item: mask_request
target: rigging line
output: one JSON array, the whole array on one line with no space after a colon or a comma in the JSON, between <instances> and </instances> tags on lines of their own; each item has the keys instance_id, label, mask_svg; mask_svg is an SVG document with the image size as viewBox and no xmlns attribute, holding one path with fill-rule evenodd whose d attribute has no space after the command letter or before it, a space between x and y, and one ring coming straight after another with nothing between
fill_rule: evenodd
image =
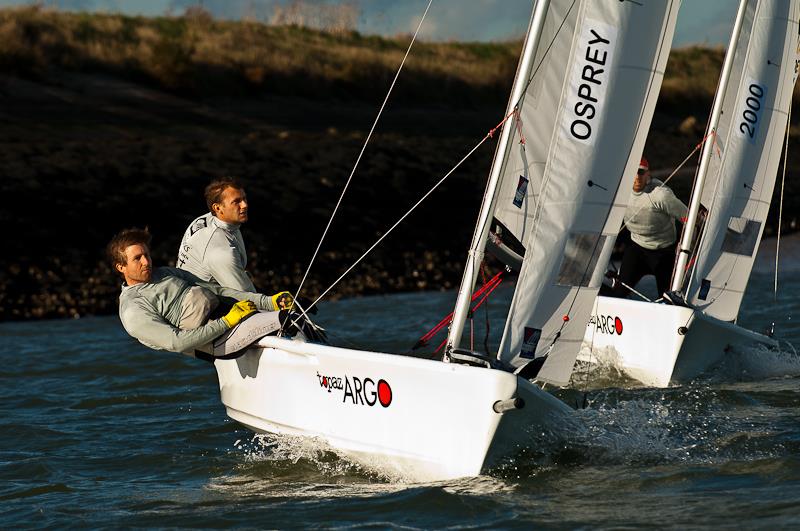
<instances>
[{"instance_id":1,"label":"rigging line","mask_svg":"<svg viewBox=\"0 0 800 531\"><path fill-rule=\"evenodd\" d=\"M550 351L554 347L566 325L570 322L570 314L577 300L580 291L583 286L583 284L586 280L587 274L592 266L593 265L591 259L587 263L578 286L574 286L575 290L566 313L562 318L562 322L554 337L552 344L550 346ZM598 234L593 246L591 256L595 256L597 252L598 246L602 238L604 245L606 241L603 236L602 229ZM682 165L686 163L686 162L698 148L696 146L692 153L683 161L679 167L675 169L671 175L662 184L662 186L675 175ZM622 283L626 287L630 290L646 300L649 300L634 289ZM609 207L609 211L613 205L613 197L612 199L612 203ZM594 266L596 270L597 265L595 262ZM619 189L619 184L617 187L617 192ZM589 283L591 280L590 276ZM587 282L587 287L589 287ZM637 212L638 212L642 207Z\"/></svg>"},{"instance_id":2,"label":"rigging line","mask_svg":"<svg viewBox=\"0 0 800 531\"><path fill-rule=\"evenodd\" d=\"M421 337L412 349L413 350L426 344L443 328L451 323L453 315L453 311L437 323L431 330ZM487 290L492 289L494 285L500 283L502 280L503 271L500 271L476 291L472 294L471 302L473 302L483 295Z\"/></svg>"},{"instance_id":3,"label":"rigging line","mask_svg":"<svg viewBox=\"0 0 800 531\"><path fill-rule=\"evenodd\" d=\"M577 300L580 291L583 286L581 285L584 281L589 268L591 265L591 260L587 265L583 273L580 284L577 286L573 286L576 288L573 295L568 308L567 313L563 316L561 324L553 339L553 340L547 351L544 355L545 358L551 353L557 342L560 338L561 334L565 327L570 321L570 314ZM677 172L688 160L697 150L702 143L695 147L695 148L673 172L662 184L663 187ZM592 252L592 257L596 253L598 244L599 244L602 234L602 230L598 233L598 237L594 244ZM548 175L546 180L543 180L542 187L542 194L544 189L549 182L550 175ZM538 227L536 227L536 231L534 233L534 246L537 240ZM541 214L541 210L538 210L535 214L536 217ZM635 289L629 288L632 291L640 295ZM663 34L660 43L663 47ZM648 90L648 93L651 87L652 89L652 77L651 80L651 84ZM619 183L615 194L619 192ZM703 140L703 143L708 138L708 134ZM609 205L609 207L613 207L613 198L612 200L612 205ZM570 8L571 11L573 5L574 5L574 1ZM642 207L636 212L638 214ZM622 232L622 226L619 231ZM535 217L534 224L536 221ZM560 32L561 27L559 27ZM569 10L567 14L569 14ZM566 21L566 15L565 18ZM563 26L563 20L562 23ZM549 52L549 46L548 49ZM640 117L641 120L641 114ZM637 128L638 131L638 125Z\"/></svg>"},{"instance_id":4,"label":"rigging line","mask_svg":"<svg viewBox=\"0 0 800 531\"><path fill-rule=\"evenodd\" d=\"M541 61L539 63L531 74L519 99L513 107L518 108L528 89L534 78L538 72L554 43L567 20L577 0L573 0L566 12L559 26L555 32L550 42L542 55Z\"/></svg>"},{"instance_id":5,"label":"rigging line","mask_svg":"<svg viewBox=\"0 0 800 531\"><path fill-rule=\"evenodd\" d=\"M516 120L520 120L520 105L534 79L549 53L557 38L564 26L577 0L573 0L566 12L561 22L553 35L552 39L543 53L540 61L532 71L517 101L515 101L511 111L505 118L492 133L506 122L512 116L516 116ZM534 214L533 222L536 223L540 212L540 206L537 201ZM540 186L541 191L546 183L543 181ZM446 340L438 347L437 352L447 341ZM506 153L512 148L510 142ZM516 299L517 295L516 289L513 298ZM520 136L522 136L522 130L519 128ZM487 192L488 188L489 183L487 183ZM525 145L523 141L523 150ZM512 299L512 308L514 303Z\"/></svg>"},{"instance_id":6,"label":"rigging line","mask_svg":"<svg viewBox=\"0 0 800 531\"><path fill-rule=\"evenodd\" d=\"M724 173L727 169L728 162L723 153L719 148L717 131L714 131L714 145L717 150L717 156L722 160L714 175L715 179L711 202L707 208L705 218L699 226L699 230L696 237L696 240L690 255L690 262L686 264L689 272L684 281L682 289L688 289L695 280L695 276L698 270L698 254L703 247L710 236L706 229L709 225L712 214L717 212L717 203L720 198L719 192L721 187L725 184ZM678 261L677 252L673 271L674 278ZM718 296L709 301L709 305L717 300ZM728 280L732 274L732 269L729 273ZM686 229L685 224L681 232Z\"/></svg>"},{"instance_id":7,"label":"rigging line","mask_svg":"<svg viewBox=\"0 0 800 531\"><path fill-rule=\"evenodd\" d=\"M381 106L363 145L355 163L342 191L338 201L310 261L298 288L295 293L295 299L299 295L326 236L336 215L348 188L359 165L368 144L393 90L419 32L433 2L433 0L429 0L426 8L413 35L408 47Z\"/></svg>"},{"instance_id":8,"label":"rigging line","mask_svg":"<svg viewBox=\"0 0 800 531\"><path fill-rule=\"evenodd\" d=\"M675 176L688 161L702 146L708 138L708 137L713 135L715 138L715 144L716 142L716 132L712 131L701 140L689 154L657 188L665 187L669 181ZM645 206L643 205L628 219L635 217L641 210ZM624 222L619 231L620 233L624 228Z\"/></svg>"},{"instance_id":9,"label":"rigging line","mask_svg":"<svg viewBox=\"0 0 800 531\"><path fill-rule=\"evenodd\" d=\"M574 0L570 5L553 37L544 52L541 60L532 73L528 80L520 98L515 104L515 108L519 120L518 110L523 98L543 63L570 14L575 4ZM531 247L528 252L532 251L538 241L539 227L538 221L540 218L544 209L543 201L544 197L544 193L551 179L551 172L545 172L545 175L540 185L539 193L540 201L537 201L535 208L533 220L534 230ZM577 297L576 294L567 313L562 320L562 324L556 333L547 353L544 355L547 356L552 349L559 338L565 325L569 320L568 315ZM517 296L516 289L514 295L512 302L512 307ZM520 127L520 136L523 133Z\"/></svg>"},{"instance_id":10,"label":"rigging line","mask_svg":"<svg viewBox=\"0 0 800 531\"><path fill-rule=\"evenodd\" d=\"M520 123L519 128L519 132L522 146L525 146L521 122L520 111L520 105L535 77L543 64L575 5L576 0L573 0L566 12L561 22L555 32L549 44L543 53L540 61L536 66L530 75L525 87L521 92L520 98L514 104L513 110L508 116L516 115ZM540 213L538 200L534 212L533 223L536 223ZM540 198L546 185L547 181L543 180L540 186Z\"/></svg>"},{"instance_id":11,"label":"rigging line","mask_svg":"<svg viewBox=\"0 0 800 531\"><path fill-rule=\"evenodd\" d=\"M544 356L548 356L554 347L556 343L560 338L561 334L565 327L570 321L570 314L576 302L583 283L585 281L587 272L591 266L591 261L589 261L582 275L581 281L579 285L574 287L576 288L573 296L566 313L562 318L561 324L553 339L553 340L547 352ZM703 140L684 160L662 184L663 187L677 172L705 141L708 137L708 134ZM598 245L601 239L602 233L602 228L595 242L592 251L592 256L594 256L597 250ZM550 181L550 176L549 174L542 184L541 191L542 195L544 189ZM533 243L536 244L538 232L539 227L537 225L534 235ZM536 211L534 222L535 224L538 217L541 213L544 207L542 205L541 210ZM659 45L664 46L663 34ZM562 22L562 26L570 12L568 10L567 14ZM652 76L651 78L651 84L649 85L648 92L652 87ZM618 193L620 185L618 183L616 195ZM640 295L636 290L629 288L632 291ZM574 1L569 9L570 11L574 5ZM555 36L550 45L552 45L555 39ZM613 198L612 203L609 207L610 209L613 205ZM640 207L637 213L644 207ZM545 53L546 54L549 50L549 46ZM561 28L559 25L559 32ZM557 30L556 35L559 34ZM621 233L622 228L621 226L620 231Z\"/></svg>"},{"instance_id":12,"label":"rigging line","mask_svg":"<svg viewBox=\"0 0 800 531\"><path fill-rule=\"evenodd\" d=\"M489 315L489 307L488 302L484 308L486 332L484 338L484 348L488 357L490 354L489 341L490 331L491 331L490 327L491 325Z\"/></svg>"},{"instance_id":13,"label":"rigging line","mask_svg":"<svg viewBox=\"0 0 800 531\"><path fill-rule=\"evenodd\" d=\"M492 292L500 286L502 279L498 278L495 282L490 281L490 282L482 288L487 288L478 302L470 307L469 314L472 315L487 301ZM434 351L434 355L439 353L439 352L447 342L446 336L445 338ZM474 295L472 301L473 302L479 298ZM447 318L451 321L452 314ZM472 317L470 317L470 321L472 321Z\"/></svg>"},{"instance_id":14,"label":"rigging line","mask_svg":"<svg viewBox=\"0 0 800 531\"><path fill-rule=\"evenodd\" d=\"M542 60L540 61L525 87L525 91L523 92L523 96L532 82L544 60L551 48L574 6L575 6L575 2L573 1L555 33L547 48L542 56ZM550 347L552 349L560 337L565 325L569 322L569 314L572 310L578 297L578 293L580 290L580 286L577 286L577 288L567 311L562 320L561 325L556 333L556 334ZM698 149L699 144L689 155L662 184L663 187L678 171L694 153ZM543 179L540 189L540 196L544 194L544 190L551 179L549 174L546 179ZM537 208L534 214L534 222L535 224L541 214L543 207L537 204ZM598 238L591 253L594 254L597 250L597 246L600 240L598 233ZM537 240L536 236L538 233L538 226L537 230L534 234L533 243L535 244ZM584 272L581 281L582 282L585 277L589 267L587 263L587 268ZM663 39L661 39L661 43L663 46ZM622 231L622 227L620 227L620 232ZM519 106L519 102L517 102L517 106ZM520 129L520 137L522 132ZM616 189L620 189L618 185ZM638 209L641 210L642 206Z\"/></svg>"},{"instance_id":15,"label":"rigging line","mask_svg":"<svg viewBox=\"0 0 800 531\"><path fill-rule=\"evenodd\" d=\"M496 127L488 133L450 170L436 183L404 214L377 240L343 273L323 292L310 304L302 312L301 317L305 316L308 310L314 306L353 269L400 224L423 202L479 148L489 139L497 127ZM501 122L498 127L505 123L513 113L512 113Z\"/></svg>"},{"instance_id":16,"label":"rigging line","mask_svg":"<svg viewBox=\"0 0 800 531\"><path fill-rule=\"evenodd\" d=\"M778 221L776 244L774 287L774 301L777 301L778 291L778 276L779 258L783 208L785 188L785 179L787 168L787 162L789 153L788 148L791 124L792 97L790 99L787 120L786 138L785 141L783 166Z\"/></svg>"}]
</instances>

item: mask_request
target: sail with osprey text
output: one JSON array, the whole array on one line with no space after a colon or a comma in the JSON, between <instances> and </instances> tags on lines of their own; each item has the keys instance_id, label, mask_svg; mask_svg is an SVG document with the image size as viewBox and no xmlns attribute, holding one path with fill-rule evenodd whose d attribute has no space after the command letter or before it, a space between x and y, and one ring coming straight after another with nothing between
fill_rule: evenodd
<instances>
[{"instance_id":1,"label":"sail with osprey text","mask_svg":"<svg viewBox=\"0 0 800 531\"><path fill-rule=\"evenodd\" d=\"M546 357L536 379L562 386L568 381L615 237L618 232L653 113L670 47L680 1L554 0L550 4L537 52L529 71L516 74L530 79L510 125L515 129L506 153L496 153L495 164L502 164L502 175L493 212L495 223L489 235L489 250L502 247L513 252L500 254L512 263L521 258L520 271L498 357L520 368L536 358Z\"/></svg>"},{"instance_id":2,"label":"sail with osprey text","mask_svg":"<svg viewBox=\"0 0 800 531\"><path fill-rule=\"evenodd\" d=\"M796 79L800 45L798 37L800 0L753 0L748 3L741 33L736 45L733 74L723 98L721 119L717 131L716 142L701 200L709 211L687 291L687 299L699 309L724 321L735 321L748 282L771 202L786 130L789 107Z\"/></svg>"}]
</instances>

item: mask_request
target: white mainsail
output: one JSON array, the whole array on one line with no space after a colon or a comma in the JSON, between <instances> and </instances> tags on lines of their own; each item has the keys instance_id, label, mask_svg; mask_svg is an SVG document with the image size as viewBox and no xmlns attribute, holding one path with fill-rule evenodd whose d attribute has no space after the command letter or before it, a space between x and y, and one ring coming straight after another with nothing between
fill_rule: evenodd
<instances>
[{"instance_id":1,"label":"white mainsail","mask_svg":"<svg viewBox=\"0 0 800 531\"><path fill-rule=\"evenodd\" d=\"M579 4L571 1L552 1L545 20L539 47L531 65L534 72L520 73L526 81L530 80L514 120L509 122L512 135L505 153L497 155L496 163L502 165L496 205L493 213L495 219L503 224L507 230L503 235L503 241L519 243L532 226L551 140L557 117L561 91L553 87L556 82L560 86L565 76L572 45Z\"/></svg>"},{"instance_id":2,"label":"white mainsail","mask_svg":"<svg viewBox=\"0 0 800 531\"><path fill-rule=\"evenodd\" d=\"M717 149L713 152L702 195L702 203L710 210L696 256L696 263L686 292L688 300L697 308L724 321L734 321L737 317L742 298L751 273L756 250L762 235L772 196L786 129L788 112L796 76L796 67L800 52L798 36L800 0L761 0L748 3L740 36L736 44L733 73L723 97L722 113L717 130Z\"/></svg>"},{"instance_id":3,"label":"white mainsail","mask_svg":"<svg viewBox=\"0 0 800 531\"><path fill-rule=\"evenodd\" d=\"M503 172L503 192L495 210L496 219L516 234L526 251L498 355L518 368L544 355L548 356L536 379L558 385L566 385L579 349L610 250L622 220L633 177L646 140L672 40L679 1L649 2L590 1L582 2L552 2L562 8L551 10L550 29L568 35L572 45L553 46L548 53L541 44L543 60L521 103L515 141ZM538 137L520 144L518 135ZM555 42L567 36L556 35Z\"/></svg>"}]
</instances>

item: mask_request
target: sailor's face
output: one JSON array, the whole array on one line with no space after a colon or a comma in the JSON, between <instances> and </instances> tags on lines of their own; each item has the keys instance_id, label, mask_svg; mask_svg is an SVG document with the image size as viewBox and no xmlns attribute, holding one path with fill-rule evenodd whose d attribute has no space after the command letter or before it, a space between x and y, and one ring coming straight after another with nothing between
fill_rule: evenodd
<instances>
[{"instance_id":1,"label":"sailor's face","mask_svg":"<svg viewBox=\"0 0 800 531\"><path fill-rule=\"evenodd\" d=\"M639 169L634 179L633 186L633 191L638 193L642 191L650 181L650 171L646 169Z\"/></svg>"},{"instance_id":2,"label":"sailor's face","mask_svg":"<svg viewBox=\"0 0 800 531\"><path fill-rule=\"evenodd\" d=\"M244 190L228 187L223 191L220 202L214 205L215 215L223 222L236 224L242 224L248 220L248 204Z\"/></svg>"},{"instance_id":3,"label":"sailor's face","mask_svg":"<svg viewBox=\"0 0 800 531\"><path fill-rule=\"evenodd\" d=\"M124 276L127 284L131 285L150 282L152 275L152 262L147 245L135 244L127 247L125 250L126 264L117 264L117 268Z\"/></svg>"}]
</instances>

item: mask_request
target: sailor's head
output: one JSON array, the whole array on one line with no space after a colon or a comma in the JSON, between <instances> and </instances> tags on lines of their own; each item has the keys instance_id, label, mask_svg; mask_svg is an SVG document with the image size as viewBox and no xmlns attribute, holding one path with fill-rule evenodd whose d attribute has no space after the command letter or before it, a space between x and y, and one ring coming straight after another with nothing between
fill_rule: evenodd
<instances>
[{"instance_id":1,"label":"sailor's head","mask_svg":"<svg viewBox=\"0 0 800 531\"><path fill-rule=\"evenodd\" d=\"M633 184L633 192L641 192L646 186L650 180L650 175L649 164L646 158L642 157L639 165L637 171Z\"/></svg>"},{"instance_id":2,"label":"sailor's head","mask_svg":"<svg viewBox=\"0 0 800 531\"><path fill-rule=\"evenodd\" d=\"M248 205L245 191L241 185L236 180L226 177L212 182L205 188L205 196L208 208L211 213L223 222L235 224L242 224L248 220Z\"/></svg>"},{"instance_id":3,"label":"sailor's head","mask_svg":"<svg viewBox=\"0 0 800 531\"><path fill-rule=\"evenodd\" d=\"M106 251L113 268L118 273L124 278L127 285L150 282L152 275L152 260L150 254L151 234L145 229L132 228L123 230L114 236L107 246Z\"/></svg>"}]
</instances>

